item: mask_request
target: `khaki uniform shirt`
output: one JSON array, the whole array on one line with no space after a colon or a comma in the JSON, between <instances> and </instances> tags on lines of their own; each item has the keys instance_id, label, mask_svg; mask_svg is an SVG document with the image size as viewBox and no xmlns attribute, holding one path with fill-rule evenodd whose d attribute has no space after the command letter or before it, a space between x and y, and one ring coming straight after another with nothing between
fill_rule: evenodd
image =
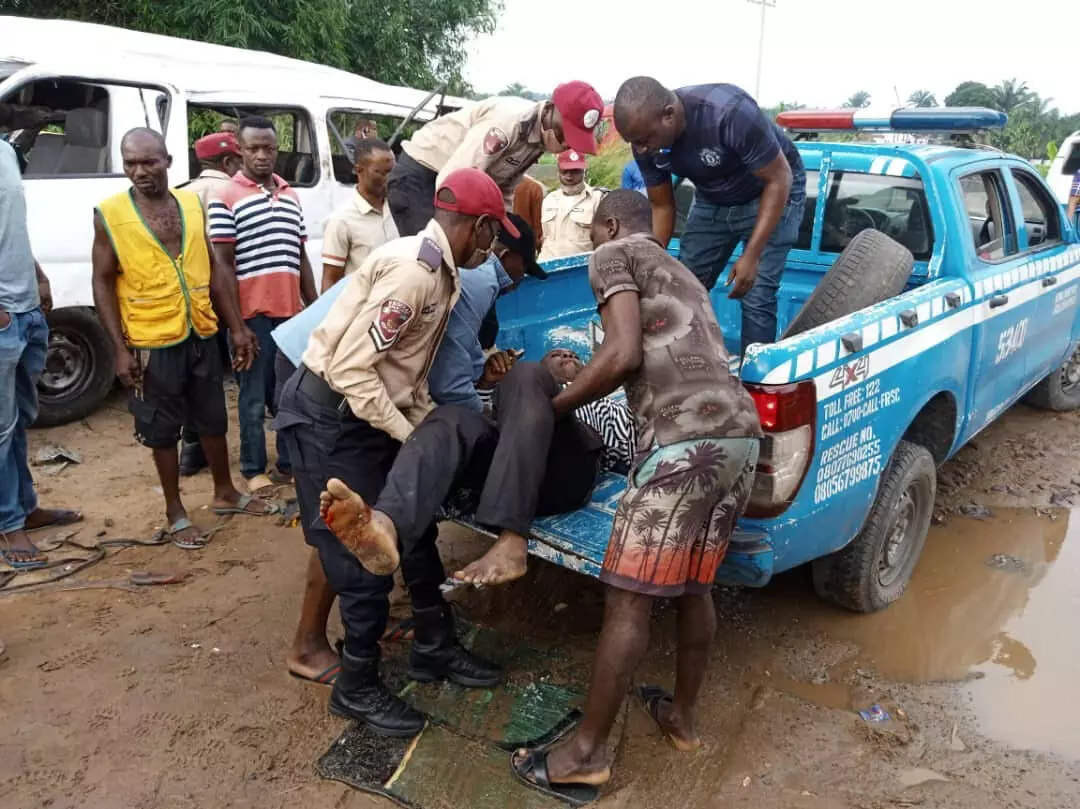
<instances>
[{"instance_id":1,"label":"khaki uniform shirt","mask_svg":"<svg viewBox=\"0 0 1080 809\"><path fill-rule=\"evenodd\" d=\"M561 188L550 193L545 197L541 214L543 233L543 242L539 260L556 258L593 251L590 232L596 208L604 193L587 185L582 192L572 196L565 194Z\"/></svg>"},{"instance_id":2,"label":"khaki uniform shirt","mask_svg":"<svg viewBox=\"0 0 1080 809\"><path fill-rule=\"evenodd\" d=\"M533 230L538 250L543 240L541 212L546 190L544 185L527 174L525 174L516 188L513 197L513 212L525 219Z\"/></svg>"},{"instance_id":3,"label":"khaki uniform shirt","mask_svg":"<svg viewBox=\"0 0 1080 809\"><path fill-rule=\"evenodd\" d=\"M357 190L350 199L339 207L329 218L325 227L322 254L322 264L343 268L346 276L357 269L374 249L398 238L399 234L388 204L384 201L381 211L375 209Z\"/></svg>"},{"instance_id":4,"label":"khaki uniform shirt","mask_svg":"<svg viewBox=\"0 0 1080 809\"><path fill-rule=\"evenodd\" d=\"M434 406L428 391L427 376L445 329L450 312L459 297L460 283L449 242L442 228L432 220L421 234L392 241L376 249L357 271L348 276L346 285L319 326L313 332L303 356L303 365L326 381L332 389L344 396L354 415L402 442Z\"/></svg>"},{"instance_id":5,"label":"khaki uniform shirt","mask_svg":"<svg viewBox=\"0 0 1080 809\"><path fill-rule=\"evenodd\" d=\"M437 183L441 183L450 172L460 168L478 167L492 177L503 192L507 211L512 210L513 191L523 175L546 151L541 139L540 115L544 104L519 98L497 97L479 102L430 121L402 145L403 151L416 161L437 173Z\"/></svg>"},{"instance_id":6,"label":"khaki uniform shirt","mask_svg":"<svg viewBox=\"0 0 1080 809\"><path fill-rule=\"evenodd\" d=\"M197 194L200 198L205 209L212 198L216 197L219 191L228 185L231 181L231 177L224 172L212 169L207 169L202 171L198 177L181 186L186 189Z\"/></svg>"}]
</instances>

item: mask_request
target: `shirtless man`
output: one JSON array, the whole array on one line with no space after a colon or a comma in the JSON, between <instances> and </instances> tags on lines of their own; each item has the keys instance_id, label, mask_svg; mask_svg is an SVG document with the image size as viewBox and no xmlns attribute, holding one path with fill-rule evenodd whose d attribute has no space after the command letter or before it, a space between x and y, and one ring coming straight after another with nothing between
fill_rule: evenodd
<instances>
[{"instance_id":1,"label":"shirtless man","mask_svg":"<svg viewBox=\"0 0 1080 809\"><path fill-rule=\"evenodd\" d=\"M94 211L93 286L96 309L114 345L117 377L129 390L129 408L135 419L136 440L151 449L166 501L167 533L178 547L189 549L205 546L208 537L192 523L180 498L177 445L183 425L198 431L214 480L213 512L220 514L268 515L276 510L271 504L237 491L231 477L225 436L227 423L221 362L214 340L220 314L229 328L236 371L250 367L259 346L240 316L235 281L216 266L207 239L204 210L196 193L168 187L167 171L172 162L161 134L141 127L127 132L121 143L124 170L133 187L103 201Z\"/></svg>"}]
</instances>

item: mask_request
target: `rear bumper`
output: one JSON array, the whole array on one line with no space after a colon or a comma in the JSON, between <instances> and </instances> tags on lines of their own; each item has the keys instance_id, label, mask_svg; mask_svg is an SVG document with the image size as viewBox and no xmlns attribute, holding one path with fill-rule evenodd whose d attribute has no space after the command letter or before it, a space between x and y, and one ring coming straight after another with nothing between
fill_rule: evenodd
<instances>
[{"instance_id":1,"label":"rear bumper","mask_svg":"<svg viewBox=\"0 0 1080 809\"><path fill-rule=\"evenodd\" d=\"M768 584L773 575L775 562L775 552L773 542L767 532L756 528L736 528L723 562L717 574L717 584L732 586L762 587Z\"/></svg>"}]
</instances>

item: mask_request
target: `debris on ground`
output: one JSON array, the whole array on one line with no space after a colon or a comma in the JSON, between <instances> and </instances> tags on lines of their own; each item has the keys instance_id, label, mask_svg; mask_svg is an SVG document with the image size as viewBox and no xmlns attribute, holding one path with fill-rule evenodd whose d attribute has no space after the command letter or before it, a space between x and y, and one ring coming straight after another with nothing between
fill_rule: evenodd
<instances>
[{"instance_id":1,"label":"debris on ground","mask_svg":"<svg viewBox=\"0 0 1080 809\"><path fill-rule=\"evenodd\" d=\"M960 513L967 517L975 519L988 519L993 516L992 511L987 507L973 503L960 506Z\"/></svg>"},{"instance_id":2,"label":"debris on ground","mask_svg":"<svg viewBox=\"0 0 1080 809\"><path fill-rule=\"evenodd\" d=\"M867 710L858 711L861 718L868 722L876 723L880 723L888 721L893 717L878 704L875 704Z\"/></svg>"},{"instance_id":3,"label":"debris on ground","mask_svg":"<svg viewBox=\"0 0 1080 809\"><path fill-rule=\"evenodd\" d=\"M905 770L898 775L898 780L903 787L908 788L931 782L946 782L951 779L933 770L919 767Z\"/></svg>"},{"instance_id":4,"label":"debris on ground","mask_svg":"<svg viewBox=\"0 0 1080 809\"><path fill-rule=\"evenodd\" d=\"M1023 561L1013 556L1002 553L998 553L989 557L986 561L986 565L993 568L1014 572L1022 573L1027 572L1027 566Z\"/></svg>"},{"instance_id":5,"label":"debris on ground","mask_svg":"<svg viewBox=\"0 0 1080 809\"><path fill-rule=\"evenodd\" d=\"M41 465L54 464L60 462L67 463L82 464L82 454L58 445L46 445L37 451L34 460L35 465Z\"/></svg>"}]
</instances>

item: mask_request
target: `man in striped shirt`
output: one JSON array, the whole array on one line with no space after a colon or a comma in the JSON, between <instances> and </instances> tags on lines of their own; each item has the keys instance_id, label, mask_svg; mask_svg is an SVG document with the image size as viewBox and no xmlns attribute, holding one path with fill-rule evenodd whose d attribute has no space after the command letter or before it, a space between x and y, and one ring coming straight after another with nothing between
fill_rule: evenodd
<instances>
[{"instance_id":1,"label":"man in striped shirt","mask_svg":"<svg viewBox=\"0 0 1080 809\"><path fill-rule=\"evenodd\" d=\"M210 202L208 209L210 240L222 265L232 268L237 279L242 318L258 339L260 350L250 370L236 373L239 386L240 456L241 472L253 493L292 479L285 442L277 440L277 466L272 477L267 476L267 456L264 421L267 409L273 409L275 387L272 330L317 298L314 277L305 249L306 231L299 197L284 179L274 173L278 150L276 130L270 119L250 117L240 120L238 138L243 166Z\"/></svg>"}]
</instances>

